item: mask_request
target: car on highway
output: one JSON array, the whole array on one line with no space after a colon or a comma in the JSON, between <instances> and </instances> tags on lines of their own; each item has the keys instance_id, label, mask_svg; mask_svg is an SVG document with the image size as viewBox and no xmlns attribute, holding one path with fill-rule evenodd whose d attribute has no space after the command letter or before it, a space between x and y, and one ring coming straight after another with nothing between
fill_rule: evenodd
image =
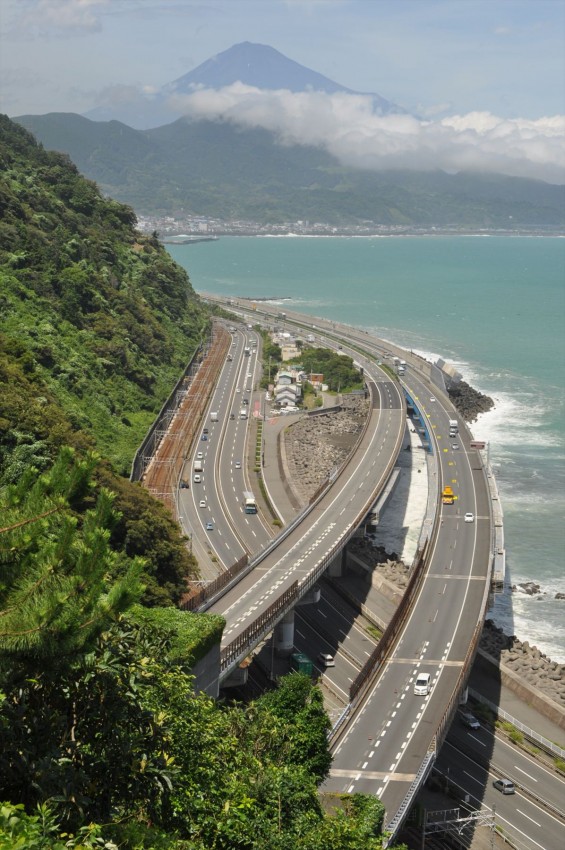
<instances>
[{"instance_id":1,"label":"car on highway","mask_svg":"<svg viewBox=\"0 0 565 850\"><path fill-rule=\"evenodd\" d=\"M504 778L497 779L493 783L493 787L498 790L504 795L514 794L516 790L513 782L509 780Z\"/></svg>"},{"instance_id":2,"label":"car on highway","mask_svg":"<svg viewBox=\"0 0 565 850\"><path fill-rule=\"evenodd\" d=\"M250 405L249 404L249 399L245 398L242 400L242 404L246 406Z\"/></svg>"},{"instance_id":3,"label":"car on highway","mask_svg":"<svg viewBox=\"0 0 565 850\"><path fill-rule=\"evenodd\" d=\"M459 444L457 443L453 443L451 447L453 451L454 450L458 450L459 448Z\"/></svg>"},{"instance_id":4,"label":"car on highway","mask_svg":"<svg viewBox=\"0 0 565 850\"><path fill-rule=\"evenodd\" d=\"M432 396L430 398L430 402L436 402L436 397Z\"/></svg>"},{"instance_id":5,"label":"car on highway","mask_svg":"<svg viewBox=\"0 0 565 850\"><path fill-rule=\"evenodd\" d=\"M430 674L425 673L421 673L417 676L414 688L414 695L428 695L430 692L430 678L431 680Z\"/></svg>"},{"instance_id":6,"label":"car on highway","mask_svg":"<svg viewBox=\"0 0 565 850\"><path fill-rule=\"evenodd\" d=\"M195 474L193 477L194 484L195 483L201 483L202 479L201 475L199 474Z\"/></svg>"},{"instance_id":7,"label":"car on highway","mask_svg":"<svg viewBox=\"0 0 565 850\"><path fill-rule=\"evenodd\" d=\"M466 512L464 518L465 523L473 523L474 521L474 514L470 512Z\"/></svg>"},{"instance_id":8,"label":"car on highway","mask_svg":"<svg viewBox=\"0 0 565 850\"><path fill-rule=\"evenodd\" d=\"M320 652L317 657L318 662L325 668L330 667L334 667L335 665L334 657L330 654L322 652Z\"/></svg>"},{"instance_id":9,"label":"car on highway","mask_svg":"<svg viewBox=\"0 0 565 850\"><path fill-rule=\"evenodd\" d=\"M207 441L208 439L208 435L203 433L201 436L201 441Z\"/></svg>"},{"instance_id":10,"label":"car on highway","mask_svg":"<svg viewBox=\"0 0 565 850\"><path fill-rule=\"evenodd\" d=\"M236 389L236 393L240 393L241 391L241 390L238 386Z\"/></svg>"},{"instance_id":11,"label":"car on highway","mask_svg":"<svg viewBox=\"0 0 565 850\"><path fill-rule=\"evenodd\" d=\"M189 489L189 483L185 479L181 479L180 486L181 489Z\"/></svg>"},{"instance_id":12,"label":"car on highway","mask_svg":"<svg viewBox=\"0 0 565 850\"><path fill-rule=\"evenodd\" d=\"M233 413L230 413L230 417L229 415L230 420L234 420L235 418L235 413L231 412Z\"/></svg>"},{"instance_id":13,"label":"car on highway","mask_svg":"<svg viewBox=\"0 0 565 850\"><path fill-rule=\"evenodd\" d=\"M206 524L206 530L213 530L214 528L213 522L209 521Z\"/></svg>"},{"instance_id":14,"label":"car on highway","mask_svg":"<svg viewBox=\"0 0 565 850\"><path fill-rule=\"evenodd\" d=\"M237 460L236 460L234 464L235 468L237 469L241 469L241 461Z\"/></svg>"},{"instance_id":15,"label":"car on highway","mask_svg":"<svg viewBox=\"0 0 565 850\"><path fill-rule=\"evenodd\" d=\"M209 433L209 429L206 427L204 428L203 429L203 434L207 434Z\"/></svg>"},{"instance_id":16,"label":"car on highway","mask_svg":"<svg viewBox=\"0 0 565 850\"><path fill-rule=\"evenodd\" d=\"M476 717L472 713L463 711L459 713L461 720L464 725L474 730L480 729L480 723Z\"/></svg>"},{"instance_id":17,"label":"car on highway","mask_svg":"<svg viewBox=\"0 0 565 850\"><path fill-rule=\"evenodd\" d=\"M198 451L196 457L197 460L202 460L204 456L204 454L202 451Z\"/></svg>"},{"instance_id":18,"label":"car on highway","mask_svg":"<svg viewBox=\"0 0 565 850\"><path fill-rule=\"evenodd\" d=\"M202 499L199 502L199 507L202 508L206 508L207 505L206 500Z\"/></svg>"}]
</instances>

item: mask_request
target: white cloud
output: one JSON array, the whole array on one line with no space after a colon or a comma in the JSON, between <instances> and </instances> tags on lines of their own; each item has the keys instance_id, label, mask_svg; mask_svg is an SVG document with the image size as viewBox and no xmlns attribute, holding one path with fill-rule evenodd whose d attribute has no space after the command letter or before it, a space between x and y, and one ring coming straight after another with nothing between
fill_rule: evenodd
<instances>
[{"instance_id":1,"label":"white cloud","mask_svg":"<svg viewBox=\"0 0 565 850\"><path fill-rule=\"evenodd\" d=\"M22 5L19 16L15 20L16 26L20 29L26 29L29 34L63 33L94 32L101 30L99 14L103 7L108 5L109 0L33 0Z\"/></svg>"},{"instance_id":2,"label":"white cloud","mask_svg":"<svg viewBox=\"0 0 565 850\"><path fill-rule=\"evenodd\" d=\"M452 172L463 170L491 171L516 176L537 178L556 183L565 183L565 116L546 117L536 120L500 118L487 112L474 112L433 121L418 119L408 115L375 115L370 96L339 93L265 91L237 83L217 90L199 88L187 95L175 95L169 100L172 108L194 117L228 121L245 126L259 126L274 132L282 144L300 143L325 148L347 165L378 170L397 168L419 170L441 169Z\"/></svg>"}]
</instances>

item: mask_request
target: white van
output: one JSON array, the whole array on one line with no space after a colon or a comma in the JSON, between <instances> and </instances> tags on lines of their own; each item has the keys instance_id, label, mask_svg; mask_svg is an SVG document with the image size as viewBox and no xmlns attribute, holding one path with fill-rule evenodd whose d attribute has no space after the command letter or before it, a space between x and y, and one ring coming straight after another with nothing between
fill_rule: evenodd
<instances>
[{"instance_id":1,"label":"white van","mask_svg":"<svg viewBox=\"0 0 565 850\"><path fill-rule=\"evenodd\" d=\"M426 673L420 673L417 677L414 687L414 695L428 695L430 692L430 674Z\"/></svg>"}]
</instances>

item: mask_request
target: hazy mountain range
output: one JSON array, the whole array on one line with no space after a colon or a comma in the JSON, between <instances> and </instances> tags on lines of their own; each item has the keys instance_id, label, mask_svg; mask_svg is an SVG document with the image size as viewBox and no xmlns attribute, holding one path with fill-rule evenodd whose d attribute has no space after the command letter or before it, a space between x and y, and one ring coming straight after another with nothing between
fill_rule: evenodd
<instances>
[{"instance_id":1,"label":"hazy mountain range","mask_svg":"<svg viewBox=\"0 0 565 850\"><path fill-rule=\"evenodd\" d=\"M565 222L565 187L536 180L472 170L472 149L456 143L453 149L464 150L465 171L458 168L441 169L426 162L427 170L418 170L418 153L409 154L410 168L394 167L394 150L387 169L360 167L382 151L375 139L360 140L364 154L355 161L335 154L330 143L346 124L332 124L336 109L360 109L363 120L399 124L404 137L410 139L417 119L376 94L357 94L290 60L271 47L246 43L232 47L161 89L152 99L136 106L144 109L136 120L112 120L100 121L70 113L19 116L15 120L31 131L46 148L66 152L86 176L96 181L104 192L145 214L187 213L230 220L245 219L264 224L302 219L336 225L357 224L368 221L383 225L457 226L479 228L561 227ZM303 111L314 142L308 134L287 132L287 124L280 122L280 113L289 105L289 98L295 98L284 120L299 106ZM159 111L172 115L165 104L191 105L191 115L148 129L136 129L132 124L150 126ZM310 106L320 106L320 112L310 116ZM444 138L449 128L443 127L437 138ZM386 126L385 143L392 138ZM430 148L422 145L424 159ZM253 121L260 111L262 123Z\"/></svg>"}]
</instances>

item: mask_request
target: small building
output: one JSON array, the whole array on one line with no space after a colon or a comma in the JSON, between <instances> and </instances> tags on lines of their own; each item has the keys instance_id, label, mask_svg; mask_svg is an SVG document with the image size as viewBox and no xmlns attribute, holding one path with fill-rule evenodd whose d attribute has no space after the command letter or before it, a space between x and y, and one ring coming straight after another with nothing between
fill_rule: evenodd
<instances>
[{"instance_id":1,"label":"small building","mask_svg":"<svg viewBox=\"0 0 565 850\"><path fill-rule=\"evenodd\" d=\"M280 371L276 377L276 387L287 385L291 385L293 382L293 374L289 371Z\"/></svg>"},{"instance_id":2,"label":"small building","mask_svg":"<svg viewBox=\"0 0 565 850\"><path fill-rule=\"evenodd\" d=\"M311 373L308 377L309 382L311 383L313 387L317 388L321 388L324 382L324 378L323 373Z\"/></svg>"},{"instance_id":3,"label":"small building","mask_svg":"<svg viewBox=\"0 0 565 850\"><path fill-rule=\"evenodd\" d=\"M280 344L281 351L281 355L283 362L296 359L296 357L300 356L300 350L294 342L286 344Z\"/></svg>"}]
</instances>

